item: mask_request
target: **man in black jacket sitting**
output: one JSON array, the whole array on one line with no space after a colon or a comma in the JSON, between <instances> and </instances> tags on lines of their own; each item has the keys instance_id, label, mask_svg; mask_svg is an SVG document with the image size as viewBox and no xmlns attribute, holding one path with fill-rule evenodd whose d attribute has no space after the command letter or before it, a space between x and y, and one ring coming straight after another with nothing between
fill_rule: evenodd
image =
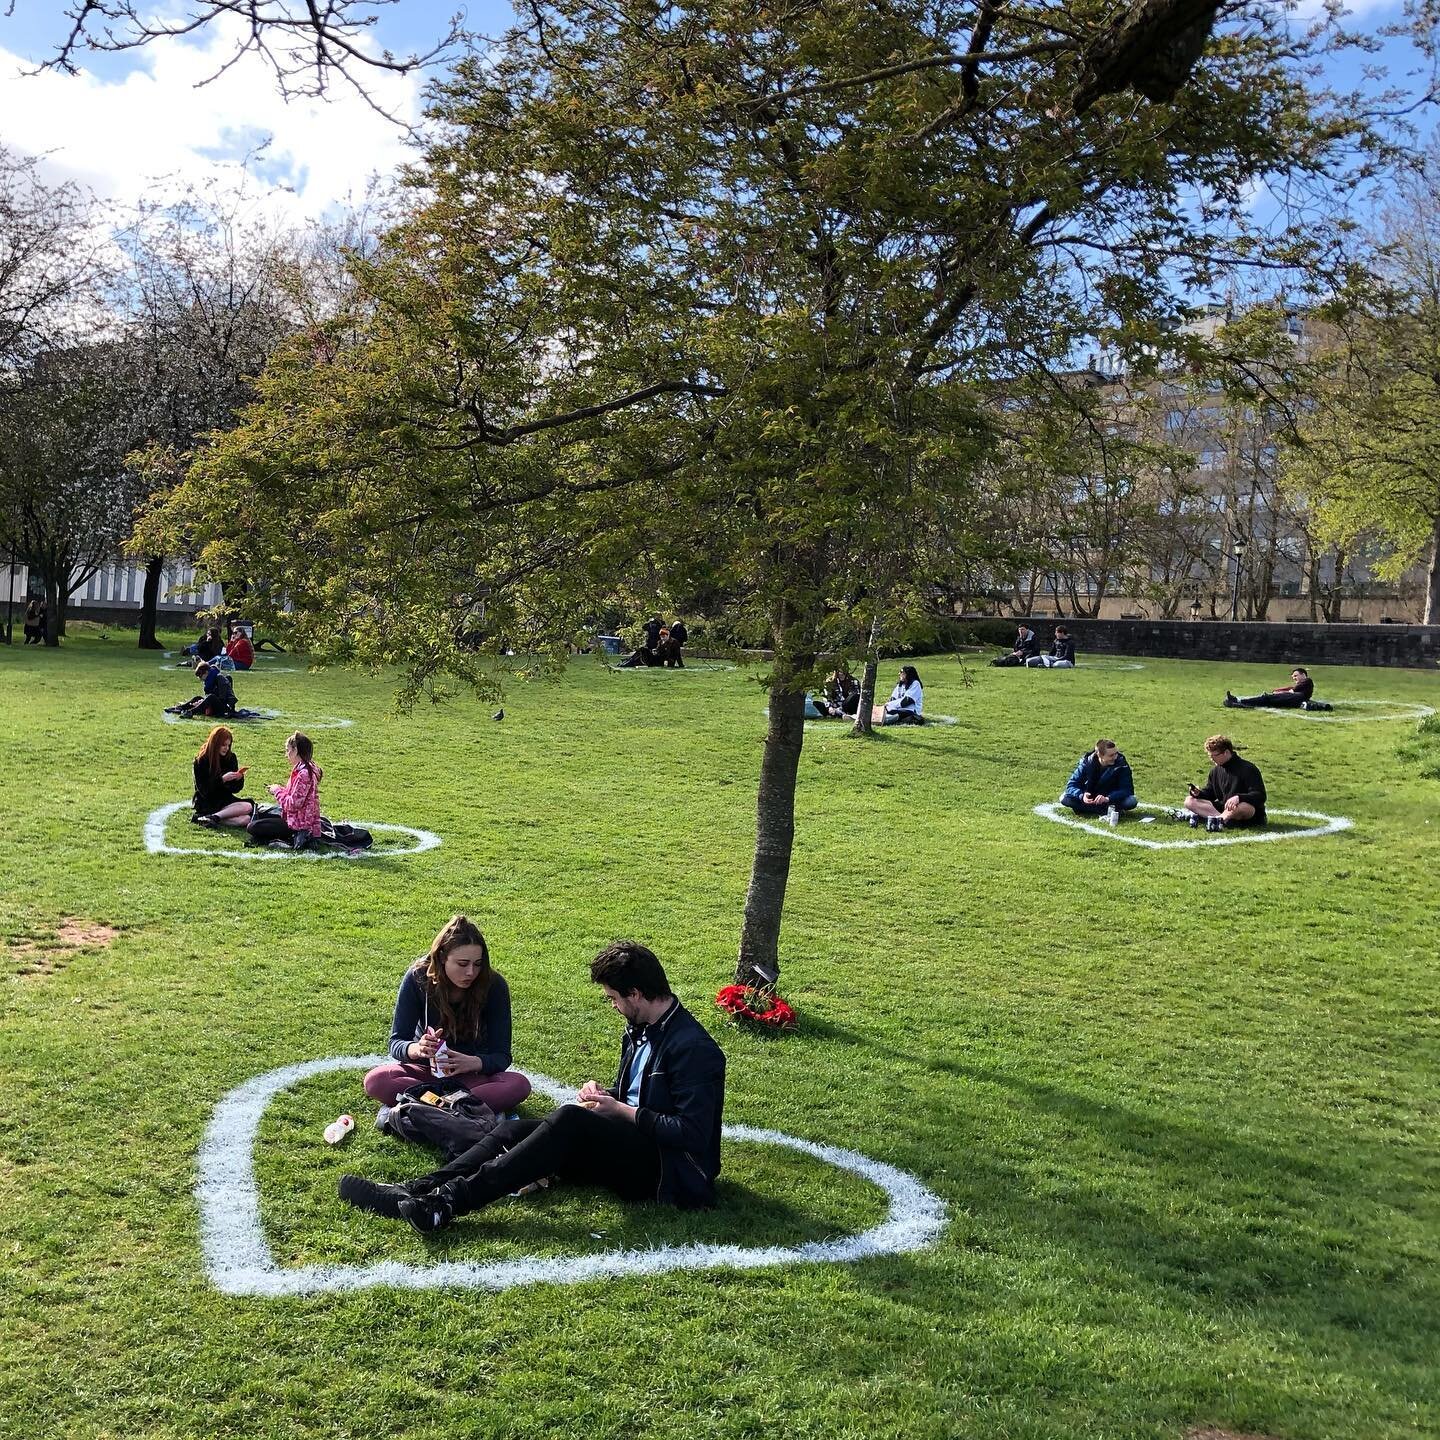
<instances>
[{"instance_id":1,"label":"man in black jacket sitting","mask_svg":"<svg viewBox=\"0 0 1440 1440\"><path fill-rule=\"evenodd\" d=\"M1182 813L1194 829L1203 822L1207 831L1216 832L1233 826L1262 825L1266 822L1266 790L1259 768L1235 754L1232 741L1225 735L1214 735L1205 740L1205 749L1212 766L1203 789L1190 784Z\"/></svg>"},{"instance_id":2,"label":"man in black jacket sitting","mask_svg":"<svg viewBox=\"0 0 1440 1440\"><path fill-rule=\"evenodd\" d=\"M340 1181L340 1197L369 1212L405 1220L425 1235L447 1227L453 1219L549 1176L571 1183L600 1185L628 1201L656 1200L686 1208L713 1207L720 1159L725 1057L714 1041L673 995L658 957L641 943L626 940L613 943L591 961L591 976L627 1024L615 1083L608 1089L588 1080L572 1102L557 1107L541 1120L520 1119L503 1123L481 1142L432 1173L404 1185L382 1185L351 1175Z\"/></svg>"}]
</instances>

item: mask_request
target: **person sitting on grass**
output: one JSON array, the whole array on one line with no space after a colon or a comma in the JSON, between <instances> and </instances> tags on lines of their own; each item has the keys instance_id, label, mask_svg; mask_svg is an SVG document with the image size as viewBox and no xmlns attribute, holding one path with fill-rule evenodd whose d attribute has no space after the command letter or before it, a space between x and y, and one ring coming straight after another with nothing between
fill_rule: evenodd
<instances>
[{"instance_id":1,"label":"person sitting on grass","mask_svg":"<svg viewBox=\"0 0 1440 1440\"><path fill-rule=\"evenodd\" d=\"M231 631L230 638L226 646L226 653L237 670L246 671L250 670L254 662L255 651L252 642L244 630L234 626Z\"/></svg>"},{"instance_id":2,"label":"person sitting on grass","mask_svg":"<svg viewBox=\"0 0 1440 1440\"><path fill-rule=\"evenodd\" d=\"M1022 622L1018 626L1016 640L1011 652L996 657L990 662L993 667L1003 668L1027 665L1031 659L1039 656L1040 650L1039 642L1034 631Z\"/></svg>"},{"instance_id":3,"label":"person sitting on grass","mask_svg":"<svg viewBox=\"0 0 1440 1440\"><path fill-rule=\"evenodd\" d=\"M644 944L621 939L600 952L590 964L591 977L627 1024L616 1079L608 1089L588 1080L571 1102L558 1106L543 1118L503 1121L489 1136L445 1165L408 1184L386 1185L348 1174L339 1181L340 1198L368 1213L405 1220L422 1235L444 1229L455 1219L526 1187L556 1176L564 1183L601 1186L629 1202L656 1201L690 1209L715 1205L715 1182L719 1171L726 1057L708 1033L674 996L660 961Z\"/></svg>"},{"instance_id":4,"label":"person sitting on grass","mask_svg":"<svg viewBox=\"0 0 1440 1440\"><path fill-rule=\"evenodd\" d=\"M1205 740L1205 750L1212 766L1204 787L1198 788L1191 784L1181 813L1193 829L1204 823L1206 831L1215 832L1229 828L1264 825L1266 818L1266 789L1259 769L1253 764L1239 757L1230 738L1224 735L1214 735Z\"/></svg>"},{"instance_id":5,"label":"person sitting on grass","mask_svg":"<svg viewBox=\"0 0 1440 1440\"><path fill-rule=\"evenodd\" d=\"M667 668L684 668L682 643L676 636L673 628L661 628L659 644L655 653L659 663Z\"/></svg>"},{"instance_id":6,"label":"person sitting on grass","mask_svg":"<svg viewBox=\"0 0 1440 1440\"><path fill-rule=\"evenodd\" d=\"M1122 815L1135 809L1138 803L1131 768L1115 741L1101 737L1092 750L1080 758L1058 803L1080 815L1103 815L1111 825L1118 825Z\"/></svg>"},{"instance_id":7,"label":"person sitting on grass","mask_svg":"<svg viewBox=\"0 0 1440 1440\"><path fill-rule=\"evenodd\" d=\"M1237 697L1227 689L1224 704L1227 708L1301 708L1310 702L1314 691L1314 683L1305 667L1296 667L1291 673L1291 685L1248 697Z\"/></svg>"},{"instance_id":8,"label":"person sitting on grass","mask_svg":"<svg viewBox=\"0 0 1440 1440\"><path fill-rule=\"evenodd\" d=\"M429 952L406 969L396 1001L388 1049L392 1060L369 1071L364 1078L365 1093L385 1106L392 1106L403 1089L436 1078L457 1078L467 1090L501 1116L527 1098L532 1087L525 1076L511 1069L511 1002L506 980L491 967L487 943L479 928L463 914L453 916L433 939Z\"/></svg>"},{"instance_id":9,"label":"person sitting on grass","mask_svg":"<svg viewBox=\"0 0 1440 1440\"><path fill-rule=\"evenodd\" d=\"M292 768L287 784L268 786L269 791L279 804L283 828L273 838L298 850L322 835L318 786L325 772L313 762L313 743L303 732L295 731L285 742L286 757Z\"/></svg>"},{"instance_id":10,"label":"person sitting on grass","mask_svg":"<svg viewBox=\"0 0 1440 1440\"><path fill-rule=\"evenodd\" d=\"M884 705L874 707L871 721L885 725L923 724L923 689L916 667L907 664L901 667L898 681Z\"/></svg>"},{"instance_id":11,"label":"person sitting on grass","mask_svg":"<svg viewBox=\"0 0 1440 1440\"><path fill-rule=\"evenodd\" d=\"M202 634L197 641L180 652L182 658L177 666L188 666L194 661L204 660L208 662L224 652L225 646L218 627L209 627Z\"/></svg>"},{"instance_id":12,"label":"person sitting on grass","mask_svg":"<svg viewBox=\"0 0 1440 1440\"><path fill-rule=\"evenodd\" d=\"M210 662L200 661L195 664L195 676L203 684L203 693L172 707L168 707L167 712L186 718L206 717L211 718L229 718L236 714L237 700L230 677Z\"/></svg>"},{"instance_id":13,"label":"person sitting on grass","mask_svg":"<svg viewBox=\"0 0 1440 1440\"><path fill-rule=\"evenodd\" d=\"M822 718L838 719L857 714L861 691L860 682L850 671L846 662L841 660L825 682L823 698L817 699L815 703L822 712Z\"/></svg>"},{"instance_id":14,"label":"person sitting on grass","mask_svg":"<svg viewBox=\"0 0 1440 1440\"><path fill-rule=\"evenodd\" d=\"M1025 661L1026 666L1032 668L1075 668L1075 646L1066 627L1057 626L1049 653L1033 655Z\"/></svg>"},{"instance_id":15,"label":"person sitting on grass","mask_svg":"<svg viewBox=\"0 0 1440 1440\"><path fill-rule=\"evenodd\" d=\"M210 732L193 761L194 791L192 801L192 821L201 824L242 827L248 823L255 809L253 801L239 798L247 767L240 764L233 750L233 734L226 726L216 726Z\"/></svg>"}]
</instances>

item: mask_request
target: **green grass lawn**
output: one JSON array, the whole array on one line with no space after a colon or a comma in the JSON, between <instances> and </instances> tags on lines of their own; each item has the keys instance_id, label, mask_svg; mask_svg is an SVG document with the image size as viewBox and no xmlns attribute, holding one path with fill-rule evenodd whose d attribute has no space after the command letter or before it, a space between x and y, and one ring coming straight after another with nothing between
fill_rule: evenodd
<instances>
[{"instance_id":1,"label":"green grass lawn","mask_svg":"<svg viewBox=\"0 0 1440 1440\"><path fill-rule=\"evenodd\" d=\"M784 941L784 992L802 1016L798 1034L761 1038L728 1026L709 1001L730 973L748 872L765 701L752 673L613 673L583 659L560 681L514 685L501 724L471 700L397 716L386 681L265 662L235 683L243 704L282 710L279 722L236 733L252 793L283 777L287 727L349 717L353 728L314 730L326 814L435 830L439 849L323 863L146 853L141 826L156 807L186 798L202 726L165 725L160 708L191 693L192 679L133 649L133 636L84 631L57 652L0 648L0 922L5 1074L0 1107L0 1437L666 1436L1175 1437L1203 1424L1297 1439L1440 1435L1440 1004L1436 998L1440 791L1435 722L1330 723L1222 710L1220 695L1282 682L1285 668L1151 661L1138 671L963 671L952 658L920 659L927 709L958 721L856 742L838 726L808 731ZM202 1269L196 1160L214 1106L237 1085L285 1064L383 1049L400 972L455 910L478 919L514 995L516 1064L570 1082L613 1075L618 1026L586 969L591 954L620 934L647 940L729 1057L726 1119L856 1151L909 1172L945 1200L949 1224L931 1249L863 1261L468 1290L373 1289L282 1299L222 1295ZM431 1242L340 1205L333 1187L344 1170L397 1178L423 1168L423 1154L377 1135L354 1069L316 1076L283 1093L262 1118L255 1161L265 1235L278 1266L519 1260L688 1242L798 1245L874 1226L886 1202L870 1183L790 1150L731 1144L717 1212L687 1216L576 1191L502 1203ZM1273 806L1352 818L1348 832L1276 843L1151 850L1035 817L1098 734L1119 739L1147 800L1175 802L1205 769L1202 738L1227 730L1265 771ZM1320 696L1440 705L1435 674L1319 668ZM361 1124L341 1153L323 1146L319 1130L343 1108ZM189 826L182 811L165 830L170 845L235 845ZM117 932L77 946L56 938L76 918ZM1163 819L1121 835L1191 838Z\"/></svg>"}]
</instances>

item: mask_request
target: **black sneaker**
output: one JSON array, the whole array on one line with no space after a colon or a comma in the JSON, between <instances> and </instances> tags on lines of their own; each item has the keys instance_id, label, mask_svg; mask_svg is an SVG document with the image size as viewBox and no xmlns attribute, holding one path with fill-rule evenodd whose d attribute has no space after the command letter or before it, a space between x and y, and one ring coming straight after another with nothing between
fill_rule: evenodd
<instances>
[{"instance_id":1,"label":"black sneaker","mask_svg":"<svg viewBox=\"0 0 1440 1440\"><path fill-rule=\"evenodd\" d=\"M1206 822L1206 828L1207 832L1212 833L1222 832L1225 828L1223 820L1218 817L1209 817Z\"/></svg>"},{"instance_id":2,"label":"black sneaker","mask_svg":"<svg viewBox=\"0 0 1440 1440\"><path fill-rule=\"evenodd\" d=\"M341 1177L338 1188L339 1198L365 1212L392 1219L402 1218L402 1205L415 1197L407 1186L378 1183L357 1175L348 1174Z\"/></svg>"},{"instance_id":3,"label":"black sneaker","mask_svg":"<svg viewBox=\"0 0 1440 1440\"><path fill-rule=\"evenodd\" d=\"M1240 708L1240 703L1237 697L1227 690L1225 697L1224 704L1226 708Z\"/></svg>"},{"instance_id":4,"label":"black sneaker","mask_svg":"<svg viewBox=\"0 0 1440 1440\"><path fill-rule=\"evenodd\" d=\"M453 1207L449 1199L440 1191L420 1197L408 1197L400 1201L398 1208L399 1213L419 1234L426 1235L435 1233L447 1227L454 1218Z\"/></svg>"}]
</instances>

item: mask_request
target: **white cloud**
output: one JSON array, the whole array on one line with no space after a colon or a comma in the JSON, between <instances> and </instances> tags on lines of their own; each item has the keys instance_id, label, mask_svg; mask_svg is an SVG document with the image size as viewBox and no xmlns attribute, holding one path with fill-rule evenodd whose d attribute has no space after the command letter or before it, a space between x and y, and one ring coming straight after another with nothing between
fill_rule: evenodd
<instances>
[{"instance_id":1,"label":"white cloud","mask_svg":"<svg viewBox=\"0 0 1440 1440\"><path fill-rule=\"evenodd\" d=\"M390 176L409 154L402 129L381 116L350 88L340 84L329 101L282 98L273 73L260 57L247 55L208 85L199 85L235 54L235 28L217 23L196 43L162 42L134 53L135 67L116 81L103 80L91 72L28 74L21 58L0 47L0 135L11 149L44 156L50 177L78 180L103 197L124 204L191 183L204 184L268 142L252 172L274 188L273 206L294 216L320 214L334 204L362 198L371 175ZM376 71L365 76L370 93L385 111L411 124L418 119L422 79Z\"/></svg>"}]
</instances>

